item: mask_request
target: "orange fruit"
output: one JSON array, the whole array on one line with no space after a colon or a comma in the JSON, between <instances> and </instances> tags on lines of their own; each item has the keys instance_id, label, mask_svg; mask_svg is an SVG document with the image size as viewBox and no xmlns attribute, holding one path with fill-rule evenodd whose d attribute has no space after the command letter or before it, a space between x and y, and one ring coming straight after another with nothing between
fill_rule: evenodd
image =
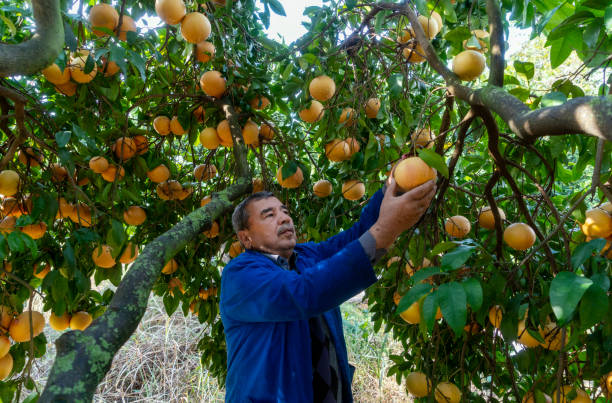
<instances>
[{"instance_id":1,"label":"orange fruit","mask_svg":"<svg viewBox=\"0 0 612 403\"><path fill-rule=\"evenodd\" d=\"M264 190L265 187L264 184L263 180L259 178L253 178L252 183L252 193L256 193Z\"/></svg>"},{"instance_id":2,"label":"orange fruit","mask_svg":"<svg viewBox=\"0 0 612 403\"><path fill-rule=\"evenodd\" d=\"M432 385L425 373L419 372L410 372L406 377L406 390L411 394L416 397L424 397L428 396L431 392Z\"/></svg>"},{"instance_id":3,"label":"orange fruit","mask_svg":"<svg viewBox=\"0 0 612 403\"><path fill-rule=\"evenodd\" d=\"M132 158L136 153L137 149L136 144L132 138L128 137L122 137L117 139L113 147L115 155L121 160L126 161Z\"/></svg>"},{"instance_id":4,"label":"orange fruit","mask_svg":"<svg viewBox=\"0 0 612 403\"><path fill-rule=\"evenodd\" d=\"M109 182L114 182L117 178L117 180L121 180L125 175L125 171L123 167L119 167L119 170L116 166L110 165L109 166L101 175L103 179Z\"/></svg>"},{"instance_id":5,"label":"orange fruit","mask_svg":"<svg viewBox=\"0 0 612 403\"><path fill-rule=\"evenodd\" d=\"M202 74L200 78L200 85L203 92L207 95L212 97L219 98L225 93L226 89L226 81L219 71L212 70L214 71L208 71Z\"/></svg>"},{"instance_id":6,"label":"orange fruit","mask_svg":"<svg viewBox=\"0 0 612 403\"><path fill-rule=\"evenodd\" d=\"M74 96L76 93L77 88L77 84L71 81L67 82L69 83L63 84L59 84L55 86L56 91L64 95L69 96ZM65 70L69 71L69 68Z\"/></svg>"},{"instance_id":7,"label":"orange fruit","mask_svg":"<svg viewBox=\"0 0 612 403\"><path fill-rule=\"evenodd\" d=\"M181 280L177 278L171 278L168 284L169 291L170 295L174 296L174 294L175 288L179 288L178 289L183 295L185 292Z\"/></svg>"},{"instance_id":8,"label":"orange fruit","mask_svg":"<svg viewBox=\"0 0 612 403\"><path fill-rule=\"evenodd\" d=\"M453 72L463 81L471 81L479 77L486 67L486 61L482 53L472 50L465 50L453 58L452 67Z\"/></svg>"},{"instance_id":9,"label":"orange fruit","mask_svg":"<svg viewBox=\"0 0 612 403\"><path fill-rule=\"evenodd\" d=\"M512 248L516 250L525 250L529 248L534 244L536 239L536 235L533 229L529 225L522 223L514 223L507 227L504 232L503 237L504 241Z\"/></svg>"},{"instance_id":10,"label":"orange fruit","mask_svg":"<svg viewBox=\"0 0 612 403\"><path fill-rule=\"evenodd\" d=\"M70 71L67 67L62 71L60 67L57 64L53 63L42 70L42 73L46 79L48 81L56 85L63 85L67 84L70 80Z\"/></svg>"},{"instance_id":11,"label":"orange fruit","mask_svg":"<svg viewBox=\"0 0 612 403\"><path fill-rule=\"evenodd\" d=\"M401 313L400 312L400 317L405 321L410 324L417 324L421 321L420 305L418 301L413 303L410 307Z\"/></svg>"},{"instance_id":12,"label":"orange fruit","mask_svg":"<svg viewBox=\"0 0 612 403\"><path fill-rule=\"evenodd\" d=\"M345 141L339 139L335 139L325 145L325 153L327 157L331 161L338 162L343 161L349 158L351 154L351 150L349 144Z\"/></svg>"},{"instance_id":13,"label":"orange fruit","mask_svg":"<svg viewBox=\"0 0 612 403\"><path fill-rule=\"evenodd\" d=\"M610 202L605 202L607 203L603 203L599 208L607 212L608 214L612 215L612 203Z\"/></svg>"},{"instance_id":14,"label":"orange fruit","mask_svg":"<svg viewBox=\"0 0 612 403\"><path fill-rule=\"evenodd\" d=\"M216 129L211 127L207 127L201 132L199 137L201 145L210 150L215 149L220 145L220 140L217 133Z\"/></svg>"},{"instance_id":15,"label":"orange fruit","mask_svg":"<svg viewBox=\"0 0 612 403\"><path fill-rule=\"evenodd\" d=\"M124 15L120 17L121 23L120 31L118 36L120 40L125 41L127 41L127 32L136 32L137 30L136 23L130 16Z\"/></svg>"},{"instance_id":16,"label":"orange fruit","mask_svg":"<svg viewBox=\"0 0 612 403\"><path fill-rule=\"evenodd\" d=\"M170 119L166 116L158 116L154 119L153 124L154 130L159 134L163 136L169 135L170 131Z\"/></svg>"},{"instance_id":17,"label":"orange fruit","mask_svg":"<svg viewBox=\"0 0 612 403\"><path fill-rule=\"evenodd\" d=\"M365 112L367 117L370 118L376 118L377 115L381 105L381 103L379 99L375 97L371 98L370 98L366 101L365 108Z\"/></svg>"},{"instance_id":18,"label":"orange fruit","mask_svg":"<svg viewBox=\"0 0 612 403\"><path fill-rule=\"evenodd\" d=\"M523 403L536 403L536 399L535 394L534 392L529 392L523 397L522 402ZM544 403L552 403L552 398L546 394L544 393L539 394L544 398Z\"/></svg>"},{"instance_id":19,"label":"orange fruit","mask_svg":"<svg viewBox=\"0 0 612 403\"><path fill-rule=\"evenodd\" d=\"M483 39L489 37L489 33L483 30L478 29L471 31L472 35L478 39L479 47L471 45L468 45L468 39L463 41L463 46L465 50L472 50L477 51L482 53L486 53L488 49L487 48L487 43Z\"/></svg>"},{"instance_id":20,"label":"orange fruit","mask_svg":"<svg viewBox=\"0 0 612 403\"><path fill-rule=\"evenodd\" d=\"M496 305L490 308L488 316L490 321L493 325L494 327L498 329L500 328L503 316L502 310L500 306Z\"/></svg>"},{"instance_id":21,"label":"orange fruit","mask_svg":"<svg viewBox=\"0 0 612 403\"><path fill-rule=\"evenodd\" d=\"M344 182L342 188L342 194L345 199L353 201L359 200L365 193L365 186L362 181L356 180L349 180Z\"/></svg>"},{"instance_id":22,"label":"orange fruit","mask_svg":"<svg viewBox=\"0 0 612 403\"><path fill-rule=\"evenodd\" d=\"M413 260L409 260L405 267L405 271L407 275L411 276L417 271L424 267L428 267L432 266L432 264L430 260L426 258L423 258L423 260L420 266L415 266L415 264L411 261Z\"/></svg>"},{"instance_id":23,"label":"orange fruit","mask_svg":"<svg viewBox=\"0 0 612 403\"><path fill-rule=\"evenodd\" d=\"M342 110L342 111L338 121L339 124L343 124L348 127L354 125L357 119L356 111L353 108L347 107Z\"/></svg>"},{"instance_id":24,"label":"orange fruit","mask_svg":"<svg viewBox=\"0 0 612 403\"><path fill-rule=\"evenodd\" d=\"M168 180L170 176L170 172L168 168L163 164L160 164L160 165L153 169L147 172L147 175L150 180L156 183L159 183L164 182Z\"/></svg>"},{"instance_id":25,"label":"orange fruit","mask_svg":"<svg viewBox=\"0 0 612 403\"><path fill-rule=\"evenodd\" d=\"M145 154L148 150L149 146L149 142L147 138L143 135L137 135L132 138L136 146L138 156L139 155Z\"/></svg>"},{"instance_id":26,"label":"orange fruit","mask_svg":"<svg viewBox=\"0 0 612 403\"><path fill-rule=\"evenodd\" d=\"M217 175L217 167L213 164L202 164L197 166L194 170L194 176L196 180L200 181L204 180L205 181L211 179Z\"/></svg>"},{"instance_id":27,"label":"orange fruit","mask_svg":"<svg viewBox=\"0 0 612 403\"><path fill-rule=\"evenodd\" d=\"M348 137L345 141L349 147L349 158L357 152L359 152L360 148L360 147L359 143L356 138L352 137Z\"/></svg>"},{"instance_id":28,"label":"orange fruit","mask_svg":"<svg viewBox=\"0 0 612 403\"><path fill-rule=\"evenodd\" d=\"M6 336L1 334L0 339L0 358L5 356L9 352L11 344L10 339Z\"/></svg>"},{"instance_id":29,"label":"orange fruit","mask_svg":"<svg viewBox=\"0 0 612 403\"><path fill-rule=\"evenodd\" d=\"M585 212L585 222L581 226L582 232L587 236L593 238L605 238L612 235L612 216L604 210L600 208L595 208Z\"/></svg>"},{"instance_id":30,"label":"orange fruit","mask_svg":"<svg viewBox=\"0 0 612 403\"><path fill-rule=\"evenodd\" d=\"M32 239L39 239L43 237L46 232L47 228L47 226L45 222L41 222L36 224L26 225L21 228L21 231L25 234L29 235Z\"/></svg>"},{"instance_id":31,"label":"orange fruit","mask_svg":"<svg viewBox=\"0 0 612 403\"><path fill-rule=\"evenodd\" d=\"M429 18L426 16L421 15L417 17L417 18L423 29L423 30L429 39L433 39L438 33L442 27L440 26L435 18Z\"/></svg>"},{"instance_id":32,"label":"orange fruit","mask_svg":"<svg viewBox=\"0 0 612 403\"><path fill-rule=\"evenodd\" d=\"M410 26L410 28L402 30L402 32L399 37L398 35L397 41L398 43L403 44L407 43L407 42L416 37L416 36L412 28Z\"/></svg>"},{"instance_id":33,"label":"orange fruit","mask_svg":"<svg viewBox=\"0 0 612 403\"><path fill-rule=\"evenodd\" d=\"M459 403L461 400L461 391L457 386L452 383L448 382L441 382L436 386L434 395L436 402L441 403Z\"/></svg>"},{"instance_id":34,"label":"orange fruit","mask_svg":"<svg viewBox=\"0 0 612 403\"><path fill-rule=\"evenodd\" d=\"M211 196L206 196L201 199L201 201L200 206L203 207L207 204L211 202L212 200Z\"/></svg>"},{"instance_id":35,"label":"orange fruit","mask_svg":"<svg viewBox=\"0 0 612 403\"><path fill-rule=\"evenodd\" d=\"M72 314L70 321L70 328L76 330L80 330L82 331L89 327L93 319L91 315L87 312L83 311L79 311Z\"/></svg>"},{"instance_id":36,"label":"orange fruit","mask_svg":"<svg viewBox=\"0 0 612 403\"><path fill-rule=\"evenodd\" d=\"M0 380L4 380L5 379L9 376L12 371L13 367L13 358L11 354L6 354L4 357L0 358Z\"/></svg>"},{"instance_id":37,"label":"orange fruit","mask_svg":"<svg viewBox=\"0 0 612 403\"><path fill-rule=\"evenodd\" d=\"M104 3L100 3L93 6L90 11L89 17L89 21L92 28L92 32L99 37L108 35L108 34L96 28L105 28L112 31L116 28L119 20L119 14L110 4Z\"/></svg>"},{"instance_id":38,"label":"orange fruit","mask_svg":"<svg viewBox=\"0 0 612 403\"><path fill-rule=\"evenodd\" d=\"M69 68L70 70L71 78L78 83L87 83L93 80L97 73L97 66L95 62L93 64L93 69L89 73L85 73L86 65L87 59L88 61L89 52L79 51L75 56L70 59L70 64Z\"/></svg>"},{"instance_id":39,"label":"orange fruit","mask_svg":"<svg viewBox=\"0 0 612 403\"><path fill-rule=\"evenodd\" d=\"M49 318L49 323L50 327L57 331L62 331L68 328L70 323L71 316L67 313L65 313L61 316L57 316L52 312Z\"/></svg>"},{"instance_id":40,"label":"orange fruit","mask_svg":"<svg viewBox=\"0 0 612 403\"><path fill-rule=\"evenodd\" d=\"M192 114L198 122L203 123L205 119L206 115L206 113L204 107L201 105L200 105L192 111Z\"/></svg>"},{"instance_id":41,"label":"orange fruit","mask_svg":"<svg viewBox=\"0 0 612 403\"><path fill-rule=\"evenodd\" d=\"M291 189L299 187L303 181L304 177L303 176L302 170L298 167L295 173L288 177L283 180L282 175L282 167L277 170L276 178L281 187Z\"/></svg>"},{"instance_id":42,"label":"orange fruit","mask_svg":"<svg viewBox=\"0 0 612 403\"><path fill-rule=\"evenodd\" d=\"M332 183L327 180L323 179L318 181L313 185L313 192L316 196L321 198L329 196L332 192Z\"/></svg>"},{"instance_id":43,"label":"orange fruit","mask_svg":"<svg viewBox=\"0 0 612 403\"><path fill-rule=\"evenodd\" d=\"M20 180L19 176L16 171L10 170L4 170L0 172L0 194L4 196L13 196L18 192L19 188Z\"/></svg>"},{"instance_id":44,"label":"orange fruit","mask_svg":"<svg viewBox=\"0 0 612 403\"><path fill-rule=\"evenodd\" d=\"M249 145L257 143L259 138L259 128L256 123L255 123L250 120L248 120L242 130L242 134L243 138L245 144Z\"/></svg>"},{"instance_id":45,"label":"orange fruit","mask_svg":"<svg viewBox=\"0 0 612 403\"><path fill-rule=\"evenodd\" d=\"M139 254L139 250L137 245L133 244L132 242L128 242L128 243L121 255L120 254L119 261L120 263L127 264L131 263L136 259Z\"/></svg>"},{"instance_id":46,"label":"orange fruit","mask_svg":"<svg viewBox=\"0 0 612 403\"><path fill-rule=\"evenodd\" d=\"M41 270L36 263L33 268L33 275L38 278L40 279L44 279L51 269L50 263L46 263L44 267Z\"/></svg>"},{"instance_id":47,"label":"orange fruit","mask_svg":"<svg viewBox=\"0 0 612 403\"><path fill-rule=\"evenodd\" d=\"M143 224L146 220L147 217L144 209L138 206L130 206L123 214L124 221L129 225L133 225L137 226Z\"/></svg>"},{"instance_id":48,"label":"orange fruit","mask_svg":"<svg viewBox=\"0 0 612 403\"><path fill-rule=\"evenodd\" d=\"M210 36L211 30L211 25L209 20L204 14L197 12L192 12L185 15L181 22L180 32L184 39L188 42L193 44L197 44L205 40Z\"/></svg>"},{"instance_id":49,"label":"orange fruit","mask_svg":"<svg viewBox=\"0 0 612 403\"><path fill-rule=\"evenodd\" d=\"M184 129L179 121L177 116L173 116L173 117L170 122L170 128L171 132L175 135L180 136L186 133L185 129Z\"/></svg>"},{"instance_id":50,"label":"orange fruit","mask_svg":"<svg viewBox=\"0 0 612 403\"><path fill-rule=\"evenodd\" d=\"M420 129L413 132L411 136L411 140L413 144L416 148L431 148L435 145L433 141L435 137L429 127L425 127Z\"/></svg>"},{"instance_id":51,"label":"orange fruit","mask_svg":"<svg viewBox=\"0 0 612 403\"><path fill-rule=\"evenodd\" d=\"M175 259L172 258L172 259L167 262L162 269L162 273L165 274L172 274L178 270L178 264Z\"/></svg>"},{"instance_id":52,"label":"orange fruit","mask_svg":"<svg viewBox=\"0 0 612 403\"><path fill-rule=\"evenodd\" d=\"M274 129L270 126L269 125L265 123L261 125L259 129L259 133L264 140L269 141L273 139L275 135Z\"/></svg>"},{"instance_id":53,"label":"orange fruit","mask_svg":"<svg viewBox=\"0 0 612 403\"><path fill-rule=\"evenodd\" d=\"M541 330L541 333L544 338L545 342L539 344L543 347L549 350L555 351L559 351L561 347L567 345L568 331L566 331L566 337L564 341L563 337L563 333L561 328L557 327L556 323L552 322L547 322Z\"/></svg>"},{"instance_id":54,"label":"orange fruit","mask_svg":"<svg viewBox=\"0 0 612 403\"><path fill-rule=\"evenodd\" d=\"M95 265L99 267L106 268L112 268L116 264L115 260L112 256L111 246L106 245L100 245L95 248L92 253L92 259Z\"/></svg>"},{"instance_id":55,"label":"orange fruit","mask_svg":"<svg viewBox=\"0 0 612 403\"><path fill-rule=\"evenodd\" d=\"M316 100L312 100L309 107L299 111L299 117L304 121L309 123L313 123L318 121L323 117L325 112L322 104Z\"/></svg>"},{"instance_id":56,"label":"orange fruit","mask_svg":"<svg viewBox=\"0 0 612 403\"><path fill-rule=\"evenodd\" d=\"M491 208L488 206L482 209L480 213L478 218L479 224L482 228L489 229L495 229L495 222L493 214ZM500 208L498 208L499 215L502 222L506 217L504 211Z\"/></svg>"},{"instance_id":57,"label":"orange fruit","mask_svg":"<svg viewBox=\"0 0 612 403\"><path fill-rule=\"evenodd\" d=\"M233 141L230 127L228 119L223 119L217 126L217 134L220 140L220 144L226 147L233 147Z\"/></svg>"},{"instance_id":58,"label":"orange fruit","mask_svg":"<svg viewBox=\"0 0 612 403\"><path fill-rule=\"evenodd\" d=\"M36 153L31 147L27 147L27 148L19 150L18 158L21 163L27 166L36 167L40 166L41 156Z\"/></svg>"},{"instance_id":59,"label":"orange fruit","mask_svg":"<svg viewBox=\"0 0 612 403\"><path fill-rule=\"evenodd\" d=\"M592 401L584 390L575 387L571 385L565 385L561 387L561 394L560 400L557 400L557 389L552 394L552 399L553 403L591 403ZM567 396L572 392L573 389L576 393L576 397L570 400Z\"/></svg>"},{"instance_id":60,"label":"orange fruit","mask_svg":"<svg viewBox=\"0 0 612 403\"><path fill-rule=\"evenodd\" d=\"M14 310L7 306L0 305L0 329L4 332L8 331L10 325L13 319L14 315ZM4 270L8 272L13 271L11 266L9 270L10 262L4 262Z\"/></svg>"},{"instance_id":61,"label":"orange fruit","mask_svg":"<svg viewBox=\"0 0 612 403\"><path fill-rule=\"evenodd\" d=\"M102 156L95 156L90 159L89 164L90 169L94 172L100 174L105 171L108 167L109 166L108 162L106 158Z\"/></svg>"},{"instance_id":62,"label":"orange fruit","mask_svg":"<svg viewBox=\"0 0 612 403\"><path fill-rule=\"evenodd\" d=\"M410 157L401 161L396 167L394 173L394 177L400 190L407 191L412 189L430 180L434 180L436 177L436 171L428 165L419 157Z\"/></svg>"},{"instance_id":63,"label":"orange fruit","mask_svg":"<svg viewBox=\"0 0 612 403\"><path fill-rule=\"evenodd\" d=\"M164 200L173 200L178 198L183 195L183 188L181 184L175 180L170 180L163 182L159 183L156 188L156 191L159 197Z\"/></svg>"},{"instance_id":64,"label":"orange fruit","mask_svg":"<svg viewBox=\"0 0 612 403\"><path fill-rule=\"evenodd\" d=\"M197 60L203 63L210 61L215 55L216 50L214 45L210 42L206 41L201 42L197 43L195 52Z\"/></svg>"},{"instance_id":65,"label":"orange fruit","mask_svg":"<svg viewBox=\"0 0 612 403\"><path fill-rule=\"evenodd\" d=\"M31 340L30 334L30 330L32 330L32 337L36 337L43 331L45 324L45 320L42 314L36 311L31 311L31 322L32 326L30 326L30 311L25 311L12 320L9 327L9 336L16 342L26 342Z\"/></svg>"},{"instance_id":66,"label":"orange fruit","mask_svg":"<svg viewBox=\"0 0 612 403\"><path fill-rule=\"evenodd\" d=\"M334 94L336 90L335 82L331 78L326 75L322 75L315 78L310 82L309 86L309 90L310 96L316 100L321 101L326 101L330 99Z\"/></svg>"},{"instance_id":67,"label":"orange fruit","mask_svg":"<svg viewBox=\"0 0 612 403\"><path fill-rule=\"evenodd\" d=\"M110 77L116 74L120 71L120 67L113 61L108 61L106 58L102 58L103 66L101 71L103 72L104 77Z\"/></svg>"},{"instance_id":68,"label":"orange fruit","mask_svg":"<svg viewBox=\"0 0 612 403\"><path fill-rule=\"evenodd\" d=\"M211 226L211 228L203 232L204 235L209 238L213 238L219 235L219 224L215 221L214 221Z\"/></svg>"},{"instance_id":69,"label":"orange fruit","mask_svg":"<svg viewBox=\"0 0 612 403\"><path fill-rule=\"evenodd\" d=\"M424 55L424 50L421 45L417 43L414 43L409 45L402 50L402 53L405 59L410 63L423 63L426 59Z\"/></svg>"},{"instance_id":70,"label":"orange fruit","mask_svg":"<svg viewBox=\"0 0 612 403\"><path fill-rule=\"evenodd\" d=\"M447 233L451 236L459 238L463 238L470 232L471 226L470 221L466 217L459 215L448 218L445 223L445 229Z\"/></svg>"},{"instance_id":71,"label":"orange fruit","mask_svg":"<svg viewBox=\"0 0 612 403\"><path fill-rule=\"evenodd\" d=\"M230 247L229 254L231 258L235 258L236 257L244 251L244 249L239 241L236 241L232 243Z\"/></svg>"},{"instance_id":72,"label":"orange fruit","mask_svg":"<svg viewBox=\"0 0 612 403\"><path fill-rule=\"evenodd\" d=\"M253 98L252 98L250 102L250 104L253 109L260 110L264 109L270 105L270 102L268 98L264 96L257 96Z\"/></svg>"},{"instance_id":73,"label":"orange fruit","mask_svg":"<svg viewBox=\"0 0 612 403\"><path fill-rule=\"evenodd\" d=\"M539 341L532 336L526 329L525 324L525 320L521 320L518 324L518 329L517 334L518 338L518 342L529 348L533 348L540 345Z\"/></svg>"},{"instance_id":74,"label":"orange fruit","mask_svg":"<svg viewBox=\"0 0 612 403\"><path fill-rule=\"evenodd\" d=\"M170 25L174 25L179 23L185 16L186 12L186 8L185 3L181 0L155 0L155 9L158 16L161 20Z\"/></svg>"},{"instance_id":75,"label":"orange fruit","mask_svg":"<svg viewBox=\"0 0 612 403\"><path fill-rule=\"evenodd\" d=\"M62 166L61 165L56 163L52 163L51 165L50 163L51 175L52 175L51 179L56 182L60 182L65 180L67 178L68 174L67 170ZM0 192L1 194L1 189Z\"/></svg>"}]
</instances>

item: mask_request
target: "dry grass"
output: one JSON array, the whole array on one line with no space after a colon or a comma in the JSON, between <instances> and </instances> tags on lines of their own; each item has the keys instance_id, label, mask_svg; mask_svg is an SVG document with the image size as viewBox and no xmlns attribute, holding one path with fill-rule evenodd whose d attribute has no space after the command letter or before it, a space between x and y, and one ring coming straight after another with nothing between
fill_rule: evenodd
<instances>
[{"instance_id":1,"label":"dry grass","mask_svg":"<svg viewBox=\"0 0 612 403\"><path fill-rule=\"evenodd\" d=\"M191 315L185 318L179 310L169 318L166 314L160 297L151 297L147 311L137 330L116 356L110 371L99 387L94 400L100 402L219 402L224 400L224 391L200 364L200 357L197 350L197 344L204 327ZM342 306L350 362L357 367L353 383L353 390L356 402L408 402L403 386L397 385L394 378L387 378L385 374L389 365L388 354L392 352L397 353L401 346L382 333L374 334L364 305L347 303ZM54 341L60 334L47 327L45 333L49 341L47 354L35 364L32 375L38 385L43 385L55 355Z\"/></svg>"}]
</instances>

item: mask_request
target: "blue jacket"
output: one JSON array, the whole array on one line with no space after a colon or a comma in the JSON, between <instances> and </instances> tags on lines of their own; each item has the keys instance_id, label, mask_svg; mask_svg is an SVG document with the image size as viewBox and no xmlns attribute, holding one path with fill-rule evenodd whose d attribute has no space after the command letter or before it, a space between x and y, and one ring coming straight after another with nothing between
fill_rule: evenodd
<instances>
[{"instance_id":1,"label":"blue jacket","mask_svg":"<svg viewBox=\"0 0 612 403\"><path fill-rule=\"evenodd\" d=\"M320 243L297 244L295 248L297 272L285 270L261 253L248 250L232 260L222 271L220 312L225 331L228 357L228 369L226 381L226 402L285 402L296 403L313 401L311 351L308 318L322 314L327 322L337 353L341 373L344 399L352 403L351 385L354 369L349 367L339 305L369 286L377 280L368 256L357 239L377 221L383 191L378 191L363 210L359 221L350 228Z\"/></svg>"}]
</instances>

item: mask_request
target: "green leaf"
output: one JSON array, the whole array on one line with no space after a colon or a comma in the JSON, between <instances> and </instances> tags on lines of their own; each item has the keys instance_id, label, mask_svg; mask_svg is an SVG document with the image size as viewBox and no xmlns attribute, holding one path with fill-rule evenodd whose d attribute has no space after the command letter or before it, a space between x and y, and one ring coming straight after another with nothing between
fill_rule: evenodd
<instances>
[{"instance_id":1,"label":"green leaf","mask_svg":"<svg viewBox=\"0 0 612 403\"><path fill-rule=\"evenodd\" d=\"M443 267L447 267L453 270L460 268L469 258L473 254L475 247L471 246L461 245L450 252L446 254L442 257L441 263Z\"/></svg>"},{"instance_id":2,"label":"green leaf","mask_svg":"<svg viewBox=\"0 0 612 403\"><path fill-rule=\"evenodd\" d=\"M408 309L411 305L417 301L423 296L429 293L432 289L432 285L424 283L418 283L409 290L401 299L399 303L396 311L396 315Z\"/></svg>"},{"instance_id":3,"label":"green leaf","mask_svg":"<svg viewBox=\"0 0 612 403\"><path fill-rule=\"evenodd\" d=\"M564 104L567 100L567 98L565 94L561 92L552 92L546 94L542 97L541 102L542 107L547 107L558 106Z\"/></svg>"},{"instance_id":4,"label":"green leaf","mask_svg":"<svg viewBox=\"0 0 612 403\"><path fill-rule=\"evenodd\" d=\"M67 265L74 270L76 267L76 260L74 252L74 249L71 243L67 242L63 249L63 255Z\"/></svg>"},{"instance_id":5,"label":"green leaf","mask_svg":"<svg viewBox=\"0 0 612 403\"><path fill-rule=\"evenodd\" d=\"M479 311L482 305L483 301L483 290L481 285L479 281L475 278L470 278L460 283L463 287L466 294L467 303L471 308L473 312Z\"/></svg>"},{"instance_id":6,"label":"green leaf","mask_svg":"<svg viewBox=\"0 0 612 403\"><path fill-rule=\"evenodd\" d=\"M584 329L588 329L602 320L607 317L606 313L608 312L609 306L609 300L605 291L597 284L592 284L586 291L580 303L579 311L581 326Z\"/></svg>"},{"instance_id":7,"label":"green leaf","mask_svg":"<svg viewBox=\"0 0 612 403\"><path fill-rule=\"evenodd\" d=\"M602 238L597 238L585 243L578 245L574 250L572 254L571 260L572 268L575 269L582 265L591 255L595 252L599 253L603 248L606 244L606 240Z\"/></svg>"},{"instance_id":8,"label":"green leaf","mask_svg":"<svg viewBox=\"0 0 612 403\"><path fill-rule=\"evenodd\" d=\"M51 284L51 293L54 300L60 300L66 297L68 290L68 280L61 275L56 275L53 280L55 280Z\"/></svg>"},{"instance_id":9,"label":"green leaf","mask_svg":"<svg viewBox=\"0 0 612 403\"><path fill-rule=\"evenodd\" d=\"M555 69L563 63L575 48L576 45L581 43L581 31L577 28L568 32L562 37L551 42L551 46L550 57L551 68Z\"/></svg>"},{"instance_id":10,"label":"green leaf","mask_svg":"<svg viewBox=\"0 0 612 403\"><path fill-rule=\"evenodd\" d=\"M277 0L267 0L269 5L273 12L277 14L282 16L286 16L285 10L284 9L281 3Z\"/></svg>"},{"instance_id":11,"label":"green leaf","mask_svg":"<svg viewBox=\"0 0 612 403\"><path fill-rule=\"evenodd\" d=\"M26 251L25 250L25 244L24 240L21 235L24 235L19 231L14 231L9 234L7 238L8 244L9 247L12 252L17 252L17 253Z\"/></svg>"},{"instance_id":12,"label":"green leaf","mask_svg":"<svg viewBox=\"0 0 612 403\"><path fill-rule=\"evenodd\" d=\"M71 135L71 131L60 131L62 132L57 132L55 135L56 143L57 143L59 147L65 147L68 143L70 139Z\"/></svg>"},{"instance_id":13,"label":"green leaf","mask_svg":"<svg viewBox=\"0 0 612 403\"><path fill-rule=\"evenodd\" d=\"M430 257L432 257L440 254L445 252L458 246L457 243L449 241L444 241L439 243L434 246L429 254Z\"/></svg>"},{"instance_id":14,"label":"green leaf","mask_svg":"<svg viewBox=\"0 0 612 403\"><path fill-rule=\"evenodd\" d=\"M514 61L514 67L517 72L523 75L528 79L526 80L530 80L533 78L535 71L535 67L533 63L529 62L523 62L516 60L518 61Z\"/></svg>"},{"instance_id":15,"label":"green leaf","mask_svg":"<svg viewBox=\"0 0 612 403\"><path fill-rule=\"evenodd\" d=\"M431 149L424 148L419 151L419 157L431 167L437 170L441 174L448 179L448 168L444 159L444 158Z\"/></svg>"},{"instance_id":16,"label":"green leaf","mask_svg":"<svg viewBox=\"0 0 612 403\"><path fill-rule=\"evenodd\" d=\"M283 180L285 180L290 177L294 174L296 173L298 166L296 162L294 161L289 161L282 167L282 171L281 175Z\"/></svg>"},{"instance_id":17,"label":"green leaf","mask_svg":"<svg viewBox=\"0 0 612 403\"><path fill-rule=\"evenodd\" d=\"M37 392L33 392L33 393L29 395L24 399L22 403L37 403L39 398L39 396Z\"/></svg>"},{"instance_id":18,"label":"green leaf","mask_svg":"<svg viewBox=\"0 0 612 403\"><path fill-rule=\"evenodd\" d=\"M284 69L281 76L284 81L288 80L292 71L294 66L293 62L289 62Z\"/></svg>"},{"instance_id":19,"label":"green leaf","mask_svg":"<svg viewBox=\"0 0 612 403\"><path fill-rule=\"evenodd\" d=\"M448 283L445 283L439 286L437 292L438 299L443 316L455 334L457 336L461 334L466 323L467 319L467 298L463 286L456 282L452 282Z\"/></svg>"},{"instance_id":20,"label":"green leaf","mask_svg":"<svg viewBox=\"0 0 612 403\"><path fill-rule=\"evenodd\" d=\"M180 298L171 296L170 294L165 294L163 298L163 301L165 309L168 315L169 316L170 316L175 312L178 307L180 302Z\"/></svg>"},{"instance_id":21,"label":"green leaf","mask_svg":"<svg viewBox=\"0 0 612 403\"><path fill-rule=\"evenodd\" d=\"M435 321L435 317L439 306L439 302L437 296L437 292L434 292L427 295L424 299L422 305L422 316L428 331L432 332Z\"/></svg>"},{"instance_id":22,"label":"green leaf","mask_svg":"<svg viewBox=\"0 0 612 403\"><path fill-rule=\"evenodd\" d=\"M414 283L418 283L434 275L439 274L446 274L440 267L432 266L431 267L427 267L419 270L414 274L411 277Z\"/></svg>"},{"instance_id":23,"label":"green leaf","mask_svg":"<svg viewBox=\"0 0 612 403\"><path fill-rule=\"evenodd\" d=\"M604 9L610 5L609 0L586 0L582 2L581 6L595 9L599 9L603 10Z\"/></svg>"},{"instance_id":24,"label":"green leaf","mask_svg":"<svg viewBox=\"0 0 612 403\"><path fill-rule=\"evenodd\" d=\"M608 34L612 33L612 5L611 5L606 8L604 15L604 24L608 33Z\"/></svg>"},{"instance_id":25,"label":"green leaf","mask_svg":"<svg viewBox=\"0 0 612 403\"><path fill-rule=\"evenodd\" d=\"M586 291L594 282L586 277L579 276L572 272L565 271L557 274L551 283L549 295L551 305L559 326L563 326L568 322L575 310L580 300Z\"/></svg>"},{"instance_id":26,"label":"green leaf","mask_svg":"<svg viewBox=\"0 0 612 403\"><path fill-rule=\"evenodd\" d=\"M7 242L7 238L6 240L5 236L0 234L0 259L5 259L9 254L9 248Z\"/></svg>"}]
</instances>

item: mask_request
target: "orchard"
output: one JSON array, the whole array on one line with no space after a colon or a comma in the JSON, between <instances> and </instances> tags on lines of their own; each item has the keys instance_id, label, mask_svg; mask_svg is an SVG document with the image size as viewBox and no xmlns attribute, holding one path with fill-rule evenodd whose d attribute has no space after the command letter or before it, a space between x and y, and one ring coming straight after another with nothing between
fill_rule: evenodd
<instances>
[{"instance_id":1,"label":"orchard","mask_svg":"<svg viewBox=\"0 0 612 403\"><path fill-rule=\"evenodd\" d=\"M352 224L369 196L382 186L396 162L395 178L402 191L434 178L438 192L425 216L398 240L377 268L381 280L365 292L375 328L390 334L405 347L388 370L416 401L459 402L602 402L612 399L612 313L610 287L612 272L612 7L608 0L456 0L388 2L332 0L305 9L307 34L289 45L267 37L271 14L283 15L291 3L275 0L70 2L55 0L9 0L0 7L0 192L2 196L0 224L0 397L6 402L27 396L40 401L90 401L118 351L135 330L146 309L151 292L162 296L166 312L195 315L207 330L198 344L202 362L222 383L226 366L225 340L218 307L221 268L243 250L230 226L233 206L251 192L271 189L290 208L302 241L320 241ZM581 63L575 72L548 83L533 80L538 66L532 62L506 59L506 48L519 27L545 39L541 63L556 69L575 53ZM57 355L46 385L35 385L30 376L32 364L46 353L46 325L65 333L56 341ZM580 86L584 77L600 77L594 92ZM33 308L34 299L42 301L40 312Z\"/></svg>"}]
</instances>

